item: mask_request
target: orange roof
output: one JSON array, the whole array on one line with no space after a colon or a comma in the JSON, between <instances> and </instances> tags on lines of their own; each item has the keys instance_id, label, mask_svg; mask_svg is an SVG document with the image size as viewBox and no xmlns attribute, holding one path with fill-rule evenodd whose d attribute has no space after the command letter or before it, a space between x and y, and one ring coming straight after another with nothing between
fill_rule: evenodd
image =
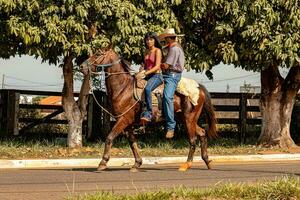
<instances>
[{"instance_id":1,"label":"orange roof","mask_svg":"<svg viewBox=\"0 0 300 200\"><path fill-rule=\"evenodd\" d=\"M58 96L51 96L47 97L43 99L40 100L40 104L43 105L60 105L62 101L62 97Z\"/></svg>"}]
</instances>

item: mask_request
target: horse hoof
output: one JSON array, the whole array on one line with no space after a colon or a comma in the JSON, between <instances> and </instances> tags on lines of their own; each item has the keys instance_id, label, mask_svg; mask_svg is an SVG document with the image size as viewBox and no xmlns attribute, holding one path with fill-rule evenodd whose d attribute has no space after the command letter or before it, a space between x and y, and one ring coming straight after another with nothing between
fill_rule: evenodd
<instances>
[{"instance_id":1,"label":"horse hoof","mask_svg":"<svg viewBox=\"0 0 300 200\"><path fill-rule=\"evenodd\" d=\"M191 168L192 164L192 162L187 162L183 164L179 167L178 171L184 172Z\"/></svg>"},{"instance_id":2,"label":"horse hoof","mask_svg":"<svg viewBox=\"0 0 300 200\"><path fill-rule=\"evenodd\" d=\"M139 169L134 167L130 169L130 172L134 173L139 172Z\"/></svg>"},{"instance_id":3,"label":"horse hoof","mask_svg":"<svg viewBox=\"0 0 300 200\"><path fill-rule=\"evenodd\" d=\"M210 161L206 164L208 169L212 169L212 168L211 164L212 160L208 160Z\"/></svg>"},{"instance_id":4,"label":"horse hoof","mask_svg":"<svg viewBox=\"0 0 300 200\"><path fill-rule=\"evenodd\" d=\"M107 169L107 166L105 165L99 165L97 169L97 171L103 171Z\"/></svg>"}]
</instances>

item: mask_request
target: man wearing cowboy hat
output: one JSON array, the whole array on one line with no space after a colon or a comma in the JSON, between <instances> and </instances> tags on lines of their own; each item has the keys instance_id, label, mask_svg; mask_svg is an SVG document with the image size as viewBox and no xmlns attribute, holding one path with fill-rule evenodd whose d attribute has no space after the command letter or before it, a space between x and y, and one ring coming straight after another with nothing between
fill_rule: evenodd
<instances>
[{"instance_id":1,"label":"man wearing cowboy hat","mask_svg":"<svg viewBox=\"0 0 300 200\"><path fill-rule=\"evenodd\" d=\"M168 53L165 60L161 65L161 68L163 73L164 83L165 83L163 95L163 107L166 120L166 127L167 129L166 138L171 138L174 136L174 132L176 124L174 117L174 95L178 82L180 81L182 72L184 68L185 57L181 46L177 42L176 37L181 35L176 34L174 28L167 29L159 36L160 40L165 40L168 44Z\"/></svg>"}]
</instances>

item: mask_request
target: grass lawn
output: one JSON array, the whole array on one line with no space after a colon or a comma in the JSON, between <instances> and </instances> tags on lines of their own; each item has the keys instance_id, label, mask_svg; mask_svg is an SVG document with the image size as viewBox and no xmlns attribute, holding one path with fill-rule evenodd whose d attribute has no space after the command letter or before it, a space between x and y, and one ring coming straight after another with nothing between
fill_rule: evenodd
<instances>
[{"instance_id":1,"label":"grass lawn","mask_svg":"<svg viewBox=\"0 0 300 200\"><path fill-rule=\"evenodd\" d=\"M85 195L72 198L69 198L69 200L202 200L238 200L251 199L276 200L293 200L300 199L300 179L296 177L284 177L278 179L274 181L262 182L251 184L233 184L217 185L213 187L206 189L189 189L184 187L167 190L163 190L151 192L143 193L138 192L134 195L117 195L113 193L104 193L100 192L92 195Z\"/></svg>"},{"instance_id":2,"label":"grass lawn","mask_svg":"<svg viewBox=\"0 0 300 200\"><path fill-rule=\"evenodd\" d=\"M84 143L83 147L79 149L71 149L66 147L65 143L60 140L55 140L51 141L47 140L34 140L26 141L23 139L0 140L0 159L35 159L42 158L46 159L57 158L100 158L102 155L104 146L103 142L95 143ZM234 139L219 138L209 142L209 150L208 148L209 155L229 155L252 154L259 154L268 152L277 153L289 153L289 149L269 148L267 149L248 144L244 145L241 145ZM187 156L189 144L188 144L187 140L181 139L175 139L170 141L160 140L148 142L141 141L139 142L140 152L143 157L148 156ZM111 153L112 157L133 157L132 153L127 141L123 137L114 143ZM198 146L194 155L200 155L200 146Z\"/></svg>"}]
</instances>

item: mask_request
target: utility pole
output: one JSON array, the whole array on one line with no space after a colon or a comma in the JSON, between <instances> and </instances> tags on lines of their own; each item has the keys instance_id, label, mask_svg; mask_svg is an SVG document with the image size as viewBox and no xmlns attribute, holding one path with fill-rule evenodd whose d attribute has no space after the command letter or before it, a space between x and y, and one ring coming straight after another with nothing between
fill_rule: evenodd
<instances>
[{"instance_id":1,"label":"utility pole","mask_svg":"<svg viewBox=\"0 0 300 200\"><path fill-rule=\"evenodd\" d=\"M2 79L2 89L6 88L5 87L4 80L5 82L5 74L3 74Z\"/></svg>"}]
</instances>

